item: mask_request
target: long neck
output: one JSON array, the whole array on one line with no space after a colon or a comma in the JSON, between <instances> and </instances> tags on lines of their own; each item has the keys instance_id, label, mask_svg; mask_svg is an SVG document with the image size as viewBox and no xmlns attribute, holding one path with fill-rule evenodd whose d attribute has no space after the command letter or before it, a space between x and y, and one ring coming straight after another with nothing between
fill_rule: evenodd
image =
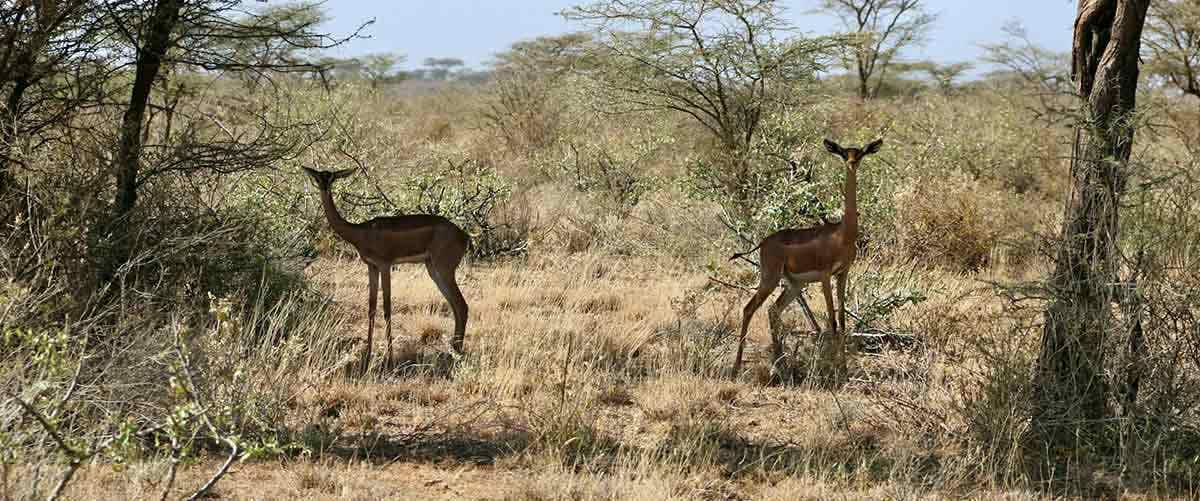
<instances>
[{"instance_id":1,"label":"long neck","mask_svg":"<svg viewBox=\"0 0 1200 501\"><path fill-rule=\"evenodd\" d=\"M349 240L353 232L353 228L351 224L342 217L335 205L332 196L331 191L323 188L320 192L321 200L325 215L333 231L344 239Z\"/></svg>"},{"instance_id":2,"label":"long neck","mask_svg":"<svg viewBox=\"0 0 1200 501\"><path fill-rule=\"evenodd\" d=\"M846 172L846 178L844 190L844 209L843 224L853 237L857 238L858 222L858 216L856 195L857 193L856 168L849 168Z\"/></svg>"}]
</instances>

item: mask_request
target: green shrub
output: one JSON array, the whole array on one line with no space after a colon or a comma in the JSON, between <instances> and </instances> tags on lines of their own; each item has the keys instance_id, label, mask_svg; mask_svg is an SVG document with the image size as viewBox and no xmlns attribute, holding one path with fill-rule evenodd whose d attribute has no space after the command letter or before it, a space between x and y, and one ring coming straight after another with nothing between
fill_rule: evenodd
<instances>
[{"instance_id":1,"label":"green shrub","mask_svg":"<svg viewBox=\"0 0 1200 501\"><path fill-rule=\"evenodd\" d=\"M408 178L402 182L402 191L396 200L405 213L425 213L442 215L456 223L471 236L471 256L484 259L525 254L528 246L529 226L527 214L509 205L514 191L510 183L499 175L491 164L471 158L456 160L445 158L445 168L432 168ZM434 158L429 163L439 164Z\"/></svg>"},{"instance_id":2,"label":"green shrub","mask_svg":"<svg viewBox=\"0 0 1200 501\"><path fill-rule=\"evenodd\" d=\"M671 139L664 136L637 134L633 144L628 151L613 150L608 144L600 143L585 144L582 149L570 144L572 162L559 164L561 175L567 179L575 190L583 193L594 194L621 217L627 216L639 203L644 195L655 187L656 180L645 164L662 145L671 143Z\"/></svg>"},{"instance_id":3,"label":"green shrub","mask_svg":"<svg viewBox=\"0 0 1200 501\"><path fill-rule=\"evenodd\" d=\"M722 208L724 222L737 233L755 240L780 229L811 224L832 213L830 201L820 197L824 192L833 191L827 186L833 182L826 176L817 176L824 163L818 151L826 128L821 112L814 110L808 112L774 113L766 119L751 151L733 155L718 153L696 155L688 159L687 169L681 180L685 193L697 199L717 204Z\"/></svg>"}]
</instances>

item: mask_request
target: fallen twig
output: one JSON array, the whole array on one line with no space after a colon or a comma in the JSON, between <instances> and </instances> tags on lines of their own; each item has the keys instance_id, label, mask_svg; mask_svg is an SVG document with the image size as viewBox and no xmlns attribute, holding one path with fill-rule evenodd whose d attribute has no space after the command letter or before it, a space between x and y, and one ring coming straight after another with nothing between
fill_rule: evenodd
<instances>
[{"instance_id":1,"label":"fallen twig","mask_svg":"<svg viewBox=\"0 0 1200 501\"><path fill-rule=\"evenodd\" d=\"M206 494L228 471L231 465L240 452L240 448L235 440L228 438L222 438L231 448L230 453L226 460L218 471L203 485L186 499L190 501L198 499Z\"/></svg>"}]
</instances>

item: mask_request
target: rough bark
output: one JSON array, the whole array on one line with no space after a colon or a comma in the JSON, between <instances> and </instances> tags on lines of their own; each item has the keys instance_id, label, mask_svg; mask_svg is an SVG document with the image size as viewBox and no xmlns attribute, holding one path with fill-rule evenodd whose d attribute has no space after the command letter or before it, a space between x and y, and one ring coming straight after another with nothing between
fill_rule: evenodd
<instances>
[{"instance_id":1,"label":"rough bark","mask_svg":"<svg viewBox=\"0 0 1200 501\"><path fill-rule=\"evenodd\" d=\"M1117 327L1112 311L1116 298L1114 254L1119 230L1119 205L1126 181L1134 131L1130 118L1135 106L1140 38L1150 0L1081 0L1074 29L1072 74L1082 105L1084 120L1077 130L1075 152L1071 166L1071 189L1053 276L1048 280L1055 297L1045 310L1045 326L1033 386L1033 404L1028 442L1031 452L1050 454L1039 466L1054 466L1109 448L1110 389L1103 375L1106 339Z\"/></svg>"}]
</instances>

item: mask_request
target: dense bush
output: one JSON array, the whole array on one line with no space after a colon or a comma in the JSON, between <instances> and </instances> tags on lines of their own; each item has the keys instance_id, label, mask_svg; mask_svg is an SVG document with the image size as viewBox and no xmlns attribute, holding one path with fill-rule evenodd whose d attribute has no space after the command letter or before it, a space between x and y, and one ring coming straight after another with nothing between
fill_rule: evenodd
<instances>
[{"instance_id":1,"label":"dense bush","mask_svg":"<svg viewBox=\"0 0 1200 501\"><path fill-rule=\"evenodd\" d=\"M965 271L977 270L987 266L1002 237L1011 231L1010 209L1020 202L1016 196L992 189L962 173L954 173L937 177L914 177L894 194L894 203L897 208L892 237L898 256L926 266L942 265Z\"/></svg>"},{"instance_id":2,"label":"dense bush","mask_svg":"<svg viewBox=\"0 0 1200 501\"><path fill-rule=\"evenodd\" d=\"M721 208L723 222L737 234L749 240L756 240L780 229L813 224L836 213L835 202L820 195L842 192L836 173L830 173L833 163L822 156L821 140L826 137L829 127L821 104L810 110L773 113L765 120L753 150L735 158L718 152L690 156L686 172L681 180L686 193L699 200L715 204Z\"/></svg>"},{"instance_id":3,"label":"dense bush","mask_svg":"<svg viewBox=\"0 0 1200 501\"><path fill-rule=\"evenodd\" d=\"M404 181L398 202L404 213L425 213L442 215L455 222L472 237L471 255L480 258L491 258L524 254L527 249L529 228L525 213L511 206L512 188L503 178L498 176L494 168L484 162L467 158L456 162L446 158L446 168L433 167ZM438 158L434 157L427 161L436 165Z\"/></svg>"}]
</instances>

